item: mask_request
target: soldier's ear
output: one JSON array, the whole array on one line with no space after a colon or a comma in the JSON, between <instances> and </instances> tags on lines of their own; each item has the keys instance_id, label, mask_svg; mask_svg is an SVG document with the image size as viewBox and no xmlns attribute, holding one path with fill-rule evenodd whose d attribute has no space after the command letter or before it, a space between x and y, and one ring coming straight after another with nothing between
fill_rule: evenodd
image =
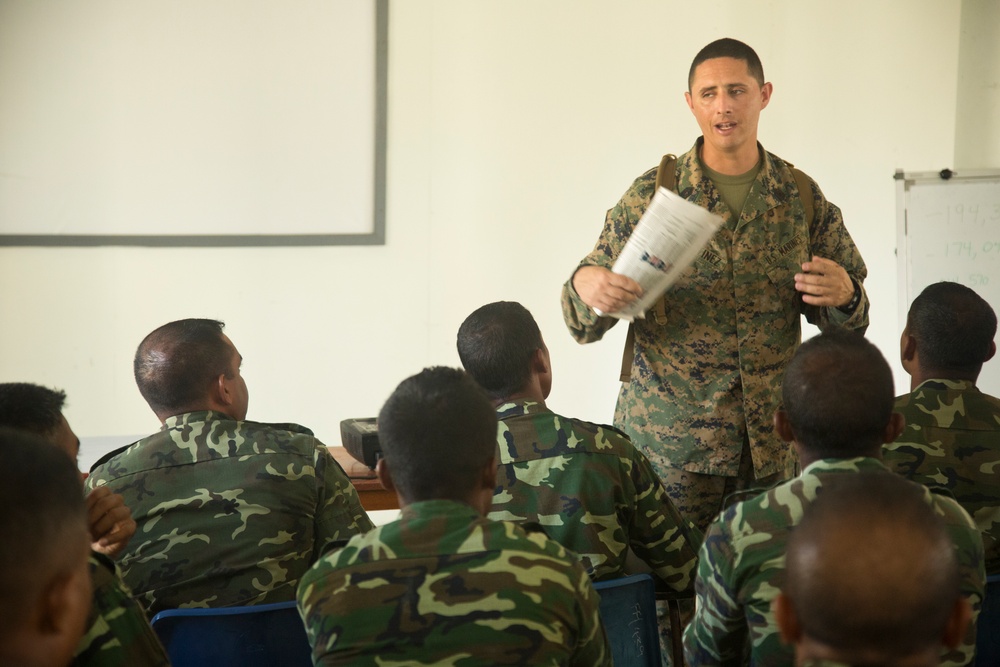
<instances>
[{"instance_id":1,"label":"soldier's ear","mask_svg":"<svg viewBox=\"0 0 1000 667\"><path fill-rule=\"evenodd\" d=\"M985 358L983 362L984 363L990 360L995 356L997 347L995 341L991 341L989 349Z\"/></svg>"},{"instance_id":2,"label":"soldier's ear","mask_svg":"<svg viewBox=\"0 0 1000 667\"><path fill-rule=\"evenodd\" d=\"M385 489L391 492L395 492L395 487L392 479L390 470L388 465L384 458L380 458L377 462L375 470L377 478Z\"/></svg>"},{"instance_id":3,"label":"soldier's ear","mask_svg":"<svg viewBox=\"0 0 1000 667\"><path fill-rule=\"evenodd\" d=\"M949 648L956 648L963 640L972 615L970 603L966 597L959 597L955 602L947 623L942 641L945 646Z\"/></svg>"},{"instance_id":4,"label":"soldier's ear","mask_svg":"<svg viewBox=\"0 0 1000 667\"><path fill-rule=\"evenodd\" d=\"M774 413L773 422L775 431L784 442L793 442L795 439L787 413L783 409L779 409Z\"/></svg>"},{"instance_id":5,"label":"soldier's ear","mask_svg":"<svg viewBox=\"0 0 1000 667\"><path fill-rule=\"evenodd\" d=\"M906 424L904 415L897 412L893 412L883 434L883 443L888 444L894 442L900 435L904 429Z\"/></svg>"},{"instance_id":6,"label":"soldier's ear","mask_svg":"<svg viewBox=\"0 0 1000 667\"><path fill-rule=\"evenodd\" d=\"M779 634L783 643L787 645L794 645L800 642L802 638L802 633L792 600L780 591L772 603L772 611L778 626Z\"/></svg>"}]
</instances>

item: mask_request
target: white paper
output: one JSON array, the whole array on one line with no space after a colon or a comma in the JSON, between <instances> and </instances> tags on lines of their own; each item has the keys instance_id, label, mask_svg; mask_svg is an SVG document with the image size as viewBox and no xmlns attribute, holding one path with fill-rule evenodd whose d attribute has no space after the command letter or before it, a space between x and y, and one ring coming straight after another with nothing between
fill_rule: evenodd
<instances>
[{"instance_id":1,"label":"white paper","mask_svg":"<svg viewBox=\"0 0 1000 667\"><path fill-rule=\"evenodd\" d=\"M668 189L659 187L612 268L613 272L632 278L642 286L643 296L621 310L606 315L629 321L644 317L645 313L695 260L723 222L722 218L684 199Z\"/></svg>"}]
</instances>

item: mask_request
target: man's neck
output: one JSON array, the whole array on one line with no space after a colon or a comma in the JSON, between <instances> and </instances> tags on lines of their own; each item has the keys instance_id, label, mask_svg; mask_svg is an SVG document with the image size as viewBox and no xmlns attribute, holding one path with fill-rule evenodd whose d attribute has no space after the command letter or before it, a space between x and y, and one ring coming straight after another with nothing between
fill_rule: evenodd
<instances>
[{"instance_id":1,"label":"man's neck","mask_svg":"<svg viewBox=\"0 0 1000 667\"><path fill-rule=\"evenodd\" d=\"M936 379L941 380L964 381L971 382L975 388L978 377L979 371L972 373L966 373L949 370L917 368L911 375L910 391L915 391L920 385L929 380Z\"/></svg>"},{"instance_id":2,"label":"man's neck","mask_svg":"<svg viewBox=\"0 0 1000 667\"><path fill-rule=\"evenodd\" d=\"M494 406L497 407L506 403L514 401L531 401L544 404L545 397L540 387L537 382L529 382L526 386L510 395L499 399L494 399Z\"/></svg>"},{"instance_id":3,"label":"man's neck","mask_svg":"<svg viewBox=\"0 0 1000 667\"><path fill-rule=\"evenodd\" d=\"M760 155L756 141L734 152L719 152L706 142L702 143L700 157L703 165L721 174L730 176L744 174L754 168L760 158Z\"/></svg>"}]
</instances>

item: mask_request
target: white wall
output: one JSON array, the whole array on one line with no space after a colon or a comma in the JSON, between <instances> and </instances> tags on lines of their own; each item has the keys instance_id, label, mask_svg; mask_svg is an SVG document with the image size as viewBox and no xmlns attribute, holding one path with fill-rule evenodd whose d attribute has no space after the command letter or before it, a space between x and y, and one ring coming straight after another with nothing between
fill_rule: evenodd
<instances>
[{"instance_id":1,"label":"white wall","mask_svg":"<svg viewBox=\"0 0 1000 667\"><path fill-rule=\"evenodd\" d=\"M888 1L717 0L699 3L650 0L609 3L596 0L399 0L390 6L387 243L384 247L238 249L0 248L0 381L29 380L65 388L69 395L68 419L82 436L145 433L158 426L131 381L131 355L142 335L168 320L193 316L220 317L244 357L253 419L299 421L336 444L340 419L373 415L398 381L429 364L458 364L453 340L459 323L473 308L496 299L520 300L534 313L546 337L557 373L550 403L558 411L598 421L611 421L624 326L598 345L577 346L564 330L559 309L560 285L596 240L605 214L636 175L656 164L663 152L684 152L694 141L698 128L682 100L690 60L700 47L721 35L741 38L757 48L776 93L762 116L761 142L817 179L830 199L840 206L869 267L868 289L873 303L870 337L894 362L897 345L893 171L939 169L954 157L960 5L932 0Z\"/></svg>"},{"instance_id":2,"label":"white wall","mask_svg":"<svg viewBox=\"0 0 1000 667\"><path fill-rule=\"evenodd\" d=\"M963 0L962 6L957 106L955 169L1000 169L1000 3L996 0Z\"/></svg>"}]
</instances>

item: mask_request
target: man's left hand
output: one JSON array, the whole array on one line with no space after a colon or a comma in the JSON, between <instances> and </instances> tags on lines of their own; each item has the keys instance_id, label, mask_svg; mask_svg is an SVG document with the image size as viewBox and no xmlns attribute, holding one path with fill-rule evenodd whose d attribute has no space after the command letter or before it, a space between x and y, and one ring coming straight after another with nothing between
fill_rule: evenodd
<instances>
[{"instance_id":1,"label":"man's left hand","mask_svg":"<svg viewBox=\"0 0 1000 667\"><path fill-rule=\"evenodd\" d=\"M800 292L804 303L811 305L826 307L840 307L849 304L854 294L854 289L852 281L846 270L834 261L813 255L812 260L801 264L803 273L795 273L795 289Z\"/></svg>"},{"instance_id":2,"label":"man's left hand","mask_svg":"<svg viewBox=\"0 0 1000 667\"><path fill-rule=\"evenodd\" d=\"M88 523L90 528L92 543L92 549L114 559L124 550L136 530L136 524L122 496L112 492L106 485L94 489L87 497Z\"/></svg>"}]
</instances>

